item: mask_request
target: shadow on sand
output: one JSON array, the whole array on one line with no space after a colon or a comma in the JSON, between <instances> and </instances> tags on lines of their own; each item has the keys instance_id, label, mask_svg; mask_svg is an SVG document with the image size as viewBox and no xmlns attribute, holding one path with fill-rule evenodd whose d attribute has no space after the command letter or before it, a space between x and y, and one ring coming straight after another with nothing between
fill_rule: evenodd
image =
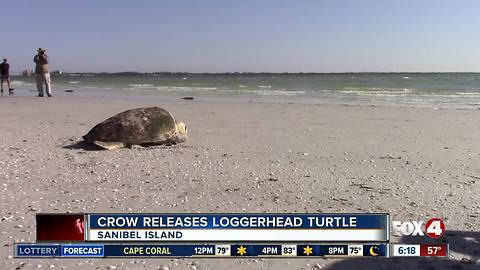
<instances>
[{"instance_id":1,"label":"shadow on sand","mask_svg":"<svg viewBox=\"0 0 480 270\"><path fill-rule=\"evenodd\" d=\"M181 144L144 144L140 145L131 145L124 148L142 150L166 149L171 149L169 150L178 149L178 150L185 149L189 149L194 148L194 146ZM97 151L105 151L107 150L103 148L92 143L88 143L84 141L80 141L67 145L61 147L64 149L74 150Z\"/></svg>"},{"instance_id":2,"label":"shadow on sand","mask_svg":"<svg viewBox=\"0 0 480 270\"><path fill-rule=\"evenodd\" d=\"M432 270L436 269L467 270L473 269L480 270L480 262L477 261L480 259L480 232L454 231L447 231L446 235L441 239L430 239L426 237L402 237L399 243L406 244L411 244L430 243L434 244L445 243L449 243L450 252L459 253L470 259L457 260L450 258L397 258L368 258L348 259L329 265L327 269L366 269L370 270L381 269L407 270L414 269L423 269Z\"/></svg>"},{"instance_id":3,"label":"shadow on sand","mask_svg":"<svg viewBox=\"0 0 480 270\"><path fill-rule=\"evenodd\" d=\"M90 143L88 143L82 140L83 141L76 142L72 144L63 146L64 149L76 150L77 149L88 151L99 151L106 150L94 144Z\"/></svg>"}]
</instances>

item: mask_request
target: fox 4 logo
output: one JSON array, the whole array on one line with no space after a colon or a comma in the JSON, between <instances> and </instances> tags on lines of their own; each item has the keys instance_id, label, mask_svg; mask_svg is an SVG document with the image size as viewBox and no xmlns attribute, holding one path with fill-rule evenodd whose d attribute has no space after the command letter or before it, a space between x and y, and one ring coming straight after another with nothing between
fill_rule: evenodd
<instances>
[{"instance_id":1,"label":"fox 4 logo","mask_svg":"<svg viewBox=\"0 0 480 270\"><path fill-rule=\"evenodd\" d=\"M423 230L423 221L408 221L404 222L398 221L392 221L393 232L398 236L422 236L426 235L431 238L438 238L444 235L446 230L445 225L442 219L436 218L432 218L425 223L425 230Z\"/></svg>"}]
</instances>

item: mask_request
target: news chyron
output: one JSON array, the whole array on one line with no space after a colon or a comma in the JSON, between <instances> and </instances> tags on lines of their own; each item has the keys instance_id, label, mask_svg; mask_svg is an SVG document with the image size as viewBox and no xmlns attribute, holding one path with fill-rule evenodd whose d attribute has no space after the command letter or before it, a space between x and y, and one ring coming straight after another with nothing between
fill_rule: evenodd
<instances>
[{"instance_id":1,"label":"news chyron","mask_svg":"<svg viewBox=\"0 0 480 270\"><path fill-rule=\"evenodd\" d=\"M140 257L144 258L185 257L223 258L254 257L286 258L301 257L361 257L378 258L401 257L448 257L448 244L445 240L445 224L442 219L434 218L424 221L392 221L389 213L169 213L147 214L123 213L82 213L78 214L36 214L36 243L15 243L14 254L15 258L33 258L38 257L61 258L121 258ZM400 236L398 243L391 243L391 236Z\"/></svg>"}]
</instances>

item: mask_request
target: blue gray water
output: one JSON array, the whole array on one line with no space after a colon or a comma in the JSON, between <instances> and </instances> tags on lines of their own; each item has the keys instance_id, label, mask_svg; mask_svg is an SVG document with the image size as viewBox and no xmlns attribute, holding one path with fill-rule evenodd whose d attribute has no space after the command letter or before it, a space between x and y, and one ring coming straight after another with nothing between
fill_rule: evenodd
<instances>
[{"instance_id":1,"label":"blue gray water","mask_svg":"<svg viewBox=\"0 0 480 270\"><path fill-rule=\"evenodd\" d=\"M81 93L85 95L98 93L99 91L131 95L146 95L152 98L156 97L189 95L205 99L233 99L253 101L315 103L352 104L396 106L442 107L465 108L477 108L480 104L480 73L355 73L333 74L236 74L140 74L136 75L90 74L77 74L66 76L57 76L52 78L54 91L74 90L74 93ZM34 89L33 77L13 77L13 84L22 89Z\"/></svg>"}]
</instances>

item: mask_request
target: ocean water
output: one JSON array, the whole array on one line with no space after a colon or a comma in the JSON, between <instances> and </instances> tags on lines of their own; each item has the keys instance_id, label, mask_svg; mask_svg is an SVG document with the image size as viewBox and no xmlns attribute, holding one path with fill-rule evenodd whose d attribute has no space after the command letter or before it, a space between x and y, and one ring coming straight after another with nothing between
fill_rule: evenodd
<instances>
[{"instance_id":1,"label":"ocean water","mask_svg":"<svg viewBox=\"0 0 480 270\"><path fill-rule=\"evenodd\" d=\"M154 98L188 96L209 100L229 100L269 102L280 102L334 104L348 104L398 106L433 107L476 108L480 107L480 73L368 73L304 74L251 74L234 73L230 74L96 74L80 74L57 76L52 77L53 87L56 93L72 90L83 95L94 95L99 92L113 94ZM35 89L33 78L29 77L15 76L12 84L19 89Z\"/></svg>"}]
</instances>

